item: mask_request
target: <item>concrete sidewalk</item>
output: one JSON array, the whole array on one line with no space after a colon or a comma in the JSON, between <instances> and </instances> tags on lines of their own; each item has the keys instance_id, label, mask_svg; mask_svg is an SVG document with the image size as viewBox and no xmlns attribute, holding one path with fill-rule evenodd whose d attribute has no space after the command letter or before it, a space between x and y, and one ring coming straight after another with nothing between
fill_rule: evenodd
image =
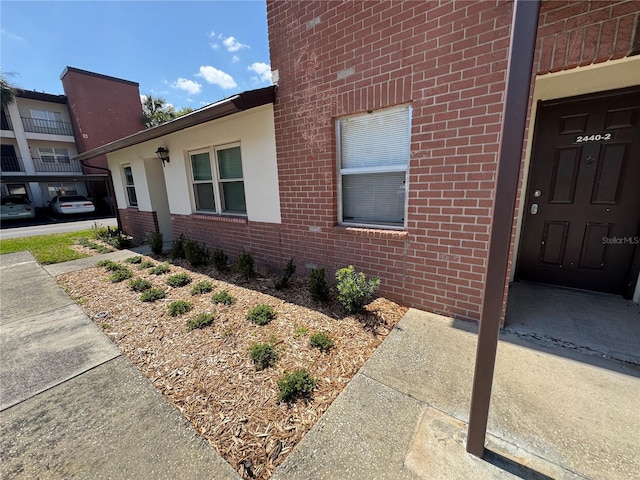
<instances>
[{"instance_id":1,"label":"concrete sidewalk","mask_svg":"<svg viewBox=\"0 0 640 480\"><path fill-rule=\"evenodd\" d=\"M0 467L3 479L195 479L208 478L236 480L240 478L194 430L151 384L119 351L64 292L29 253L0 255L0 296L2 303L0 318ZM120 251L108 256L131 256L131 251ZM96 257L88 260L94 266Z\"/></svg>"},{"instance_id":2,"label":"concrete sidewalk","mask_svg":"<svg viewBox=\"0 0 640 480\"><path fill-rule=\"evenodd\" d=\"M640 479L640 369L628 364L580 354L553 344L528 344L516 335L501 335L487 441L490 451L484 461L467 454L464 449L476 344L475 326L411 309L315 426L279 468L273 480L314 479L410 480L427 479ZM56 478L137 479L188 478L239 479L238 475L212 450L125 357L115 348L49 276L93 266L96 257L41 268L29 254L0 255L2 308L0 318L0 458L3 478ZM128 250L100 256L119 260L133 254Z\"/></svg>"}]
</instances>

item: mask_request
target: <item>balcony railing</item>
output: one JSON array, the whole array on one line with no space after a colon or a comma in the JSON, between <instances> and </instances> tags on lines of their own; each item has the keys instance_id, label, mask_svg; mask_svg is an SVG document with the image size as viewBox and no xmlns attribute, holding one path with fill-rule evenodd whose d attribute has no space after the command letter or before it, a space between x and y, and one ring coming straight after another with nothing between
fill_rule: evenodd
<instances>
[{"instance_id":1,"label":"balcony railing","mask_svg":"<svg viewBox=\"0 0 640 480\"><path fill-rule=\"evenodd\" d=\"M33 159L34 167L37 172L82 172L81 164L77 161L66 158L66 159L58 157L57 159L47 158L40 158L34 157Z\"/></svg>"},{"instance_id":2,"label":"balcony railing","mask_svg":"<svg viewBox=\"0 0 640 480\"><path fill-rule=\"evenodd\" d=\"M1 111L0 125L0 129L5 130L13 130L13 126L12 126L10 118L6 115L4 110Z\"/></svg>"},{"instance_id":3,"label":"balcony railing","mask_svg":"<svg viewBox=\"0 0 640 480\"><path fill-rule=\"evenodd\" d=\"M4 156L0 158L0 172L6 173L9 172L24 172L24 168L22 160L20 157L12 156L14 157L8 156Z\"/></svg>"},{"instance_id":4,"label":"balcony railing","mask_svg":"<svg viewBox=\"0 0 640 480\"><path fill-rule=\"evenodd\" d=\"M73 129L71 123L58 121L40 119L28 117L22 117L23 126L26 132L73 136Z\"/></svg>"}]
</instances>

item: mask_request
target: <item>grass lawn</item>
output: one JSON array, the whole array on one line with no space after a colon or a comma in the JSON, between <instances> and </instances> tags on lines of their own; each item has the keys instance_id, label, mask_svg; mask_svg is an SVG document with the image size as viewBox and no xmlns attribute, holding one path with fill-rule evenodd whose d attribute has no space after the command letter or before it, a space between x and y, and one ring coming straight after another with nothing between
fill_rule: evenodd
<instances>
[{"instance_id":1,"label":"grass lawn","mask_svg":"<svg viewBox=\"0 0 640 480\"><path fill-rule=\"evenodd\" d=\"M86 257L90 255L77 252L68 247L74 244L81 238L92 238L92 230L84 230L75 232L35 236L13 239L0 240L0 254L10 253L27 250L33 254L37 261L41 264L50 264L68 261Z\"/></svg>"}]
</instances>

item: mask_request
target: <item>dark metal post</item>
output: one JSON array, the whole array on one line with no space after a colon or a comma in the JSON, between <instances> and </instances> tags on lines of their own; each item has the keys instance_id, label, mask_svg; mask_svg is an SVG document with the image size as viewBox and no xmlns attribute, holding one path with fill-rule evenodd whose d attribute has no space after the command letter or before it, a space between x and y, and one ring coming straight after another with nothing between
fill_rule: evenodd
<instances>
[{"instance_id":1,"label":"dark metal post","mask_svg":"<svg viewBox=\"0 0 640 480\"><path fill-rule=\"evenodd\" d=\"M479 328L466 451L478 457L483 457L499 331L499 324L506 280L513 219L522 152L539 12L539 0L515 0L513 8L513 16L504 108L502 122L501 141L494 202L494 209L487 268L485 292Z\"/></svg>"}]
</instances>

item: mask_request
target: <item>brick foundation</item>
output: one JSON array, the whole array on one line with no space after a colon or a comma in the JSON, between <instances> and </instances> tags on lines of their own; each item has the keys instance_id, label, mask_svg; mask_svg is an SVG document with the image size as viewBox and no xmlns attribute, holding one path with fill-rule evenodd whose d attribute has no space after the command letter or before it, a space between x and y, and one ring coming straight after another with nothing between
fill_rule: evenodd
<instances>
[{"instance_id":1,"label":"brick foundation","mask_svg":"<svg viewBox=\"0 0 640 480\"><path fill-rule=\"evenodd\" d=\"M149 232L158 232L159 230L156 212L150 212L140 211L136 208L131 208L119 209L118 212L123 231L132 236L137 241L143 241Z\"/></svg>"}]
</instances>

